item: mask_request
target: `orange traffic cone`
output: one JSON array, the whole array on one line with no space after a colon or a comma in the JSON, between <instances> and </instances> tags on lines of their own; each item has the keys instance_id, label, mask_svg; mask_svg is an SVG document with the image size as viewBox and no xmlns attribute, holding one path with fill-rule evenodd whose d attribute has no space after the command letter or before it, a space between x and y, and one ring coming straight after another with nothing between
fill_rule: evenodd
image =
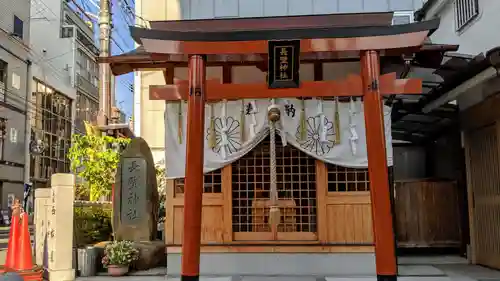
<instances>
[{"instance_id":1,"label":"orange traffic cone","mask_svg":"<svg viewBox=\"0 0 500 281\"><path fill-rule=\"evenodd\" d=\"M19 238L18 253L14 268L14 269L19 270L32 270L33 268L32 248L31 245L29 229L28 220L28 216L26 212L23 212L20 217L21 223L21 227L19 233Z\"/></svg>"},{"instance_id":2,"label":"orange traffic cone","mask_svg":"<svg viewBox=\"0 0 500 281\"><path fill-rule=\"evenodd\" d=\"M20 227L19 214L17 214L13 213L11 221L10 231L9 236L7 254L5 264L5 268L12 268L15 266L16 258L19 248L19 229Z\"/></svg>"}]
</instances>

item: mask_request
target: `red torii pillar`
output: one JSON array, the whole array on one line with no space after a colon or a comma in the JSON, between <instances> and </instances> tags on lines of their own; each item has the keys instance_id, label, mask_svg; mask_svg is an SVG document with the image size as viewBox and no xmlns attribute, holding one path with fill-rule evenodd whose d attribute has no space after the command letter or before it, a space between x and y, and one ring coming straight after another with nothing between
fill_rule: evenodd
<instances>
[{"instance_id":1,"label":"red torii pillar","mask_svg":"<svg viewBox=\"0 0 500 281\"><path fill-rule=\"evenodd\" d=\"M360 58L364 100L364 114L367 145L368 167L370 182L370 187L373 227L375 245L376 265L377 277L379 281L384 280L395 280L397 275L397 265L395 247L395 241L391 208L385 136L383 114L383 102L379 87L380 65L378 52L374 51L363 51Z\"/></svg>"},{"instance_id":2,"label":"red torii pillar","mask_svg":"<svg viewBox=\"0 0 500 281\"><path fill-rule=\"evenodd\" d=\"M184 203L184 227L182 249L182 281L199 281L199 275L200 254L201 240L202 199L203 191L204 140L203 142L205 114L206 61L206 57L201 55L191 55L188 60L189 70L189 88L186 141L186 167L185 188L184 195L186 199Z\"/></svg>"},{"instance_id":3,"label":"red torii pillar","mask_svg":"<svg viewBox=\"0 0 500 281\"><path fill-rule=\"evenodd\" d=\"M362 51L361 56L361 71L365 109L365 120L369 169L373 225L375 245L377 276L379 280L392 280L397 278L397 267L395 253L395 246L387 169L386 149L382 105L382 98L379 87L380 69L378 51ZM198 280L199 276L202 202L203 184L203 139L199 137L204 134L204 117L206 76L205 75L205 57L200 55L192 55L189 59L189 89L186 146L186 181L184 217L184 229L182 249L182 280Z\"/></svg>"}]
</instances>

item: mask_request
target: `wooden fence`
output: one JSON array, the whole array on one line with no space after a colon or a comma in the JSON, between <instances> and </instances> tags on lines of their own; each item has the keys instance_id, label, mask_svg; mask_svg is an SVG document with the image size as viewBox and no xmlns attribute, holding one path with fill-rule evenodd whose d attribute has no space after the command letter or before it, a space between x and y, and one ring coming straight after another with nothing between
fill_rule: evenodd
<instances>
[{"instance_id":1,"label":"wooden fence","mask_svg":"<svg viewBox=\"0 0 500 281\"><path fill-rule=\"evenodd\" d=\"M461 231L459 203L459 196L456 183L451 181L416 180L414 181L397 181L394 186L395 208L396 219L395 224L398 246L406 248L433 247L459 247L461 244Z\"/></svg>"}]
</instances>

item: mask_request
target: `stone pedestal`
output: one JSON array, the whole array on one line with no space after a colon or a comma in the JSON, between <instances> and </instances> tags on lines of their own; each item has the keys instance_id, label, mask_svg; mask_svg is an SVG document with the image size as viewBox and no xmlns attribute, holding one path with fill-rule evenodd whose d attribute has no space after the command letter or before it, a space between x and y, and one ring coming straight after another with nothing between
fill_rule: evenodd
<instances>
[{"instance_id":1,"label":"stone pedestal","mask_svg":"<svg viewBox=\"0 0 500 281\"><path fill-rule=\"evenodd\" d=\"M75 179L73 174L54 174L51 178L51 187L50 202L47 215L47 234L48 256L48 271L50 280L65 281L71 281L75 280L75 271L72 264L73 254L73 229L74 209L74 187Z\"/></svg>"},{"instance_id":2,"label":"stone pedestal","mask_svg":"<svg viewBox=\"0 0 500 281\"><path fill-rule=\"evenodd\" d=\"M47 267L48 266L46 257L47 253L46 237L47 221L47 213L48 207L50 203L50 199L51 189L45 188L35 189L35 207L34 211L35 221L35 263L40 266Z\"/></svg>"}]
</instances>

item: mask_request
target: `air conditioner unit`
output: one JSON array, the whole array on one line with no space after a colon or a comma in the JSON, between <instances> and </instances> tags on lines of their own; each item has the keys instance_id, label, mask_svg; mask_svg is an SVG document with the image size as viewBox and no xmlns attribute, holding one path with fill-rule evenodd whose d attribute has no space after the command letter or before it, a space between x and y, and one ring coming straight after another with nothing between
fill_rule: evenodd
<instances>
[{"instance_id":1,"label":"air conditioner unit","mask_svg":"<svg viewBox=\"0 0 500 281\"><path fill-rule=\"evenodd\" d=\"M75 30L75 26L69 25L64 25L66 26L62 26L61 31L61 38L72 38L74 37L76 33Z\"/></svg>"},{"instance_id":2,"label":"air conditioner unit","mask_svg":"<svg viewBox=\"0 0 500 281\"><path fill-rule=\"evenodd\" d=\"M5 96L5 85L4 83L0 81L0 100L3 101Z\"/></svg>"},{"instance_id":3,"label":"air conditioner unit","mask_svg":"<svg viewBox=\"0 0 500 281\"><path fill-rule=\"evenodd\" d=\"M414 22L414 12L412 11L397 11L393 13L392 25L396 25L409 24Z\"/></svg>"}]
</instances>

